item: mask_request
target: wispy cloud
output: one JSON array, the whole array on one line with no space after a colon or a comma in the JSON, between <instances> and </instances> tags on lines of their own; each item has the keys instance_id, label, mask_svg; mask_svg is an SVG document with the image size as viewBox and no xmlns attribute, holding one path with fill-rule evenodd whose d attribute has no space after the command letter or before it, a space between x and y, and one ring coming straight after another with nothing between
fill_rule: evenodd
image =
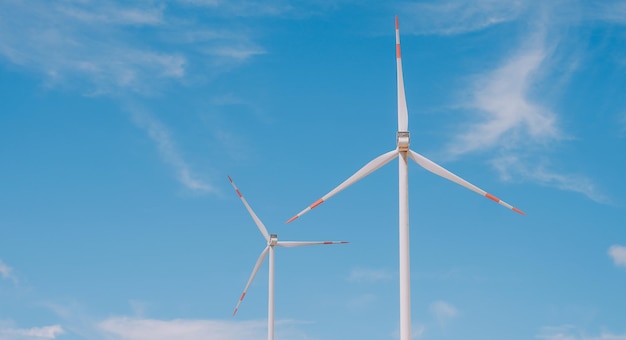
<instances>
[{"instance_id":1,"label":"wispy cloud","mask_svg":"<svg viewBox=\"0 0 626 340\"><path fill-rule=\"evenodd\" d=\"M389 272L388 270L382 269L360 268L356 268L351 271L349 275L348 280L354 282L370 282L388 281L393 279L394 277L393 273Z\"/></svg>"},{"instance_id":2,"label":"wispy cloud","mask_svg":"<svg viewBox=\"0 0 626 340\"><path fill-rule=\"evenodd\" d=\"M221 340L238 340L261 339L267 337L267 324L265 320L237 322L233 321L211 320L191 320L179 319L173 320L139 319L124 317L112 317L99 323L98 328L108 336L114 339L135 340L175 340L179 339L198 340L204 339ZM297 328L302 323L294 321L283 320L276 323L276 338L300 340L311 339L303 331Z\"/></svg>"},{"instance_id":3,"label":"wispy cloud","mask_svg":"<svg viewBox=\"0 0 626 340\"><path fill-rule=\"evenodd\" d=\"M558 130L556 115L545 107L533 101L530 91L547 56L547 52L540 35L533 38L499 67L479 77L472 86L470 99L466 106L475 111L481 118L470 125L449 145L449 153L454 156L476 151L494 148L508 148L515 147L529 139L533 142L543 142L562 138L562 133Z\"/></svg>"},{"instance_id":4,"label":"wispy cloud","mask_svg":"<svg viewBox=\"0 0 626 340\"><path fill-rule=\"evenodd\" d=\"M148 112L139 108L135 107L130 109L134 121L137 126L145 130L149 137L154 141L161 156L164 161L173 167L177 175L177 179L188 189L200 192L215 192L215 188L205 181L202 180L192 173L190 166L184 159L175 145L171 136L169 129L156 118Z\"/></svg>"},{"instance_id":5,"label":"wispy cloud","mask_svg":"<svg viewBox=\"0 0 626 340\"><path fill-rule=\"evenodd\" d=\"M4 279L10 280L14 282L13 283L17 284L18 280L17 276L13 273L13 269L2 261L1 259L0 262L0 276Z\"/></svg>"},{"instance_id":6,"label":"wispy cloud","mask_svg":"<svg viewBox=\"0 0 626 340\"><path fill-rule=\"evenodd\" d=\"M600 192L592 180L582 175L555 170L534 150L546 150L546 146L570 138L560 129L558 115L540 101L552 101L541 96L539 90L548 75L555 59L554 49L548 46L543 22L521 43L519 48L494 69L476 77L469 88L467 100L461 105L474 114L473 120L463 125L462 130L447 146L447 155L453 158L470 153L483 151L496 151L498 155L490 161L499 173L502 180L528 181L564 190L582 194L599 203L609 203L609 199Z\"/></svg>"},{"instance_id":7,"label":"wispy cloud","mask_svg":"<svg viewBox=\"0 0 626 340\"><path fill-rule=\"evenodd\" d=\"M210 75L219 74L266 51L252 41L253 32L243 28L215 28L205 21L192 21L178 16L194 9L186 7L177 10L170 10L176 3L166 6L153 2L126 3L109 0L100 2L82 1L38 1L27 3L16 1L0 2L0 56L14 64L43 75L49 85L68 86L89 95L133 93L148 94L171 81L179 82L188 77L191 70ZM190 32L205 32L202 36L196 34L193 42L189 41ZM217 10L222 10L223 4L219 1Z\"/></svg>"},{"instance_id":8,"label":"wispy cloud","mask_svg":"<svg viewBox=\"0 0 626 340\"><path fill-rule=\"evenodd\" d=\"M254 41L261 33L246 22L236 18L226 21L215 17L242 6L256 11L258 15L273 15L260 10L262 5L246 7L246 1L195 1L191 4L182 1L167 3L156 1L130 3L116 0L92 1L63 0L55 2L37 0L33 2L11 1L0 2L0 61L41 76L47 86L65 88L90 96L105 96L137 102L154 95L172 85L187 85L205 81L230 70L267 51ZM212 192L213 187L193 173L189 164L175 145L169 129L152 115L134 110L132 114L134 122L145 131L155 143L164 161L173 167L180 182L193 191ZM215 6L214 10L198 12L197 5ZM216 20L204 20L207 16ZM215 136L218 140L225 134Z\"/></svg>"},{"instance_id":9,"label":"wispy cloud","mask_svg":"<svg viewBox=\"0 0 626 340\"><path fill-rule=\"evenodd\" d=\"M0 55L17 65L43 74L49 84L59 84L80 88L88 84L90 94L113 93L121 89L139 92L146 92L156 80L181 78L185 73L186 57L177 52L167 49L158 50L142 42L135 37L131 28L139 26L153 28L161 26L163 21L162 8L156 7L148 3L143 3L139 6L127 7L108 1L87 4L73 1L26 3L8 0L0 5Z\"/></svg>"},{"instance_id":10,"label":"wispy cloud","mask_svg":"<svg viewBox=\"0 0 626 340\"><path fill-rule=\"evenodd\" d=\"M590 16L594 19L603 21L622 25L626 25L626 3L622 1L605 0L607 1L601 1L591 2L588 6L588 12Z\"/></svg>"},{"instance_id":11,"label":"wispy cloud","mask_svg":"<svg viewBox=\"0 0 626 340\"><path fill-rule=\"evenodd\" d=\"M446 35L461 34L481 30L502 23L514 20L524 11L527 5L527 1L517 0L504 1L494 0L478 0L474 1L458 0L447 0L436 2L429 1L411 2L406 2L401 5L401 12L416 19L403 24L403 31L421 34L435 34Z\"/></svg>"},{"instance_id":12,"label":"wispy cloud","mask_svg":"<svg viewBox=\"0 0 626 340\"><path fill-rule=\"evenodd\" d=\"M548 162L541 162L522 155L506 155L494 159L490 162L499 173L501 179L506 181L514 178L526 180L542 185L568 191L579 193L598 203L609 204L611 200L599 190L592 180L582 175L569 173L558 173L550 169Z\"/></svg>"},{"instance_id":13,"label":"wispy cloud","mask_svg":"<svg viewBox=\"0 0 626 340\"><path fill-rule=\"evenodd\" d=\"M543 340L626 340L626 334L615 334L610 332L604 331L602 333L594 335L590 335L579 329L579 328L572 325L563 325L561 326L557 326L543 327L535 337L535 338Z\"/></svg>"},{"instance_id":14,"label":"wispy cloud","mask_svg":"<svg viewBox=\"0 0 626 340\"><path fill-rule=\"evenodd\" d=\"M180 2L192 5L213 8L219 8L224 14L242 17L275 16L279 16L289 13L297 9L289 1L279 0L256 1L246 0L179 0Z\"/></svg>"},{"instance_id":15,"label":"wispy cloud","mask_svg":"<svg viewBox=\"0 0 626 340\"><path fill-rule=\"evenodd\" d=\"M614 245L609 248L608 253L609 255L612 259L615 265L618 266L626 267L626 247L624 246L618 245Z\"/></svg>"},{"instance_id":16,"label":"wispy cloud","mask_svg":"<svg viewBox=\"0 0 626 340\"><path fill-rule=\"evenodd\" d=\"M450 303L443 301L436 301L431 304L429 308L431 313L435 316L439 323L442 327L449 321L455 318L459 313L458 309Z\"/></svg>"},{"instance_id":17,"label":"wispy cloud","mask_svg":"<svg viewBox=\"0 0 626 340\"><path fill-rule=\"evenodd\" d=\"M36 327L25 329L12 328L0 329L0 339L5 340L31 340L52 339L56 339L60 335L65 333L64 329L59 325L51 325L53 326Z\"/></svg>"}]
</instances>

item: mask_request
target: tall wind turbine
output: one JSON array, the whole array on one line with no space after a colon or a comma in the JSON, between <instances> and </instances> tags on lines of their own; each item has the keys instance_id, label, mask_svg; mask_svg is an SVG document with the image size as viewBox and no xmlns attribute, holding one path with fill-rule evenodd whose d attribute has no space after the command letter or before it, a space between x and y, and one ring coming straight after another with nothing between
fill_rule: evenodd
<instances>
[{"instance_id":1,"label":"tall wind turbine","mask_svg":"<svg viewBox=\"0 0 626 340\"><path fill-rule=\"evenodd\" d=\"M398 16L395 20L397 73L398 127L396 143L397 148L379 156L371 161L338 186L286 222L289 223L327 200L331 197L398 157L399 161L399 256L400 288L400 340L411 340L410 286L409 220L408 193L408 162L409 158L425 169L490 199L520 214L525 215L522 211L512 206L461 178L420 154L409 149L410 135L408 128L408 114L403 81Z\"/></svg>"},{"instance_id":2,"label":"tall wind turbine","mask_svg":"<svg viewBox=\"0 0 626 340\"><path fill-rule=\"evenodd\" d=\"M240 198L263 236L267 242L267 245L261 253L256 263L242 294L233 312L234 317L259 269L269 252L269 276L268 299L268 340L274 340L274 247L284 247L288 248L315 245L344 244L349 243L345 241L321 241L305 242L283 241L278 241L277 234L269 234L266 228L262 222L254 212L233 181L230 176L227 177Z\"/></svg>"}]
</instances>

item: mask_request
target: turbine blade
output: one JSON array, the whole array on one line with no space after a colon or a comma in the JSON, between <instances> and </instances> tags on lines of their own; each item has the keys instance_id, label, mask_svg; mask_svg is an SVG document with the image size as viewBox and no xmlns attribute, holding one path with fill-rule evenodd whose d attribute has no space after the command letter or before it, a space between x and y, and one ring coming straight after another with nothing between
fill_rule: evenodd
<instances>
[{"instance_id":1,"label":"turbine blade","mask_svg":"<svg viewBox=\"0 0 626 340\"><path fill-rule=\"evenodd\" d=\"M345 241L314 241L310 242L288 241L278 241L276 245L282 247L288 247L286 248L295 247L307 246L316 245L321 245L340 244L346 244L349 242Z\"/></svg>"},{"instance_id":2,"label":"turbine blade","mask_svg":"<svg viewBox=\"0 0 626 340\"><path fill-rule=\"evenodd\" d=\"M266 228L262 222L254 212L242 194L239 190L234 182L229 175L228 178L233 187L242 201L260 231L266 240L267 241L269 241L270 237L268 232Z\"/></svg>"},{"instance_id":3,"label":"turbine blade","mask_svg":"<svg viewBox=\"0 0 626 340\"><path fill-rule=\"evenodd\" d=\"M398 16L395 17L396 39L396 52L397 74L397 83L398 115L398 131L408 131L408 111L406 101L403 78L402 67L400 40L399 25L398 20Z\"/></svg>"},{"instance_id":4,"label":"turbine blade","mask_svg":"<svg viewBox=\"0 0 626 340\"><path fill-rule=\"evenodd\" d=\"M502 205L520 214L525 215L525 213L518 209L492 195L472 184L463 179L425 157L409 149L409 156L419 165L431 172L465 187Z\"/></svg>"},{"instance_id":5,"label":"turbine blade","mask_svg":"<svg viewBox=\"0 0 626 340\"><path fill-rule=\"evenodd\" d=\"M390 162L398 156L398 150L393 150L391 151L379 156L371 161L338 186L308 207L306 208L286 222L287 224L298 218L305 213L309 211L344 189L370 174L379 168Z\"/></svg>"},{"instance_id":6,"label":"turbine blade","mask_svg":"<svg viewBox=\"0 0 626 340\"><path fill-rule=\"evenodd\" d=\"M259 257L256 263L249 279L237 304L234 310L233 315L234 317L238 310L238 309L244 298L248 289L257 273L267 254L269 249L269 244L262 252Z\"/></svg>"}]
</instances>

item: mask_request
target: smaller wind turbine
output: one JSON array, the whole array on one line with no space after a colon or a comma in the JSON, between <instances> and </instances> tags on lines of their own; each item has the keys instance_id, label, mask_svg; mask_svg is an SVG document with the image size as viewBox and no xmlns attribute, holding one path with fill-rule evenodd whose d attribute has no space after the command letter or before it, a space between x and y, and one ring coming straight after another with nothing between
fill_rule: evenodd
<instances>
[{"instance_id":1,"label":"smaller wind turbine","mask_svg":"<svg viewBox=\"0 0 626 340\"><path fill-rule=\"evenodd\" d=\"M267 245L260 255L256 263L242 294L233 312L234 317L259 269L268 253L269 253L269 277L268 300L268 340L274 340L274 247L285 247L287 248L314 245L345 244L349 242L343 241L314 241L310 242L290 241L278 241L277 234L269 234L266 228L262 222L254 212L233 181L230 176L227 177L245 206L263 236L267 242Z\"/></svg>"}]
</instances>

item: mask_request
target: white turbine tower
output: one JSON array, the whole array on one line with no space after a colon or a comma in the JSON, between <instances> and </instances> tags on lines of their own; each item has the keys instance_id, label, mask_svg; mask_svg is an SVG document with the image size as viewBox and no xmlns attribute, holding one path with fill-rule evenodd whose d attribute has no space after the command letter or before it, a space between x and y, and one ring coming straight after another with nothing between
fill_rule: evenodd
<instances>
[{"instance_id":1,"label":"white turbine tower","mask_svg":"<svg viewBox=\"0 0 626 340\"><path fill-rule=\"evenodd\" d=\"M445 178L492 200L524 216L523 212L461 178L423 156L409 149L410 135L408 129L408 113L405 96L402 70L398 16L395 17L396 42L398 117L397 148L379 156L367 164L338 186L286 222L289 223L349 186L370 174L391 161L397 157L399 158L399 256L400 288L400 340L411 340L410 286L409 222L408 191L408 157L427 170L435 174Z\"/></svg>"},{"instance_id":2,"label":"white turbine tower","mask_svg":"<svg viewBox=\"0 0 626 340\"><path fill-rule=\"evenodd\" d=\"M277 234L269 234L266 228L262 222L257 216L247 202L233 181L230 176L227 177L240 198L263 236L267 242L267 245L260 255L256 263L248 281L238 302L233 312L233 316L237 313L238 309L246 294L246 293L264 260L269 252L269 276L268 299L268 340L274 340L274 247L297 247L313 245L346 244L346 241L321 241L305 242L283 241L278 241Z\"/></svg>"}]
</instances>

